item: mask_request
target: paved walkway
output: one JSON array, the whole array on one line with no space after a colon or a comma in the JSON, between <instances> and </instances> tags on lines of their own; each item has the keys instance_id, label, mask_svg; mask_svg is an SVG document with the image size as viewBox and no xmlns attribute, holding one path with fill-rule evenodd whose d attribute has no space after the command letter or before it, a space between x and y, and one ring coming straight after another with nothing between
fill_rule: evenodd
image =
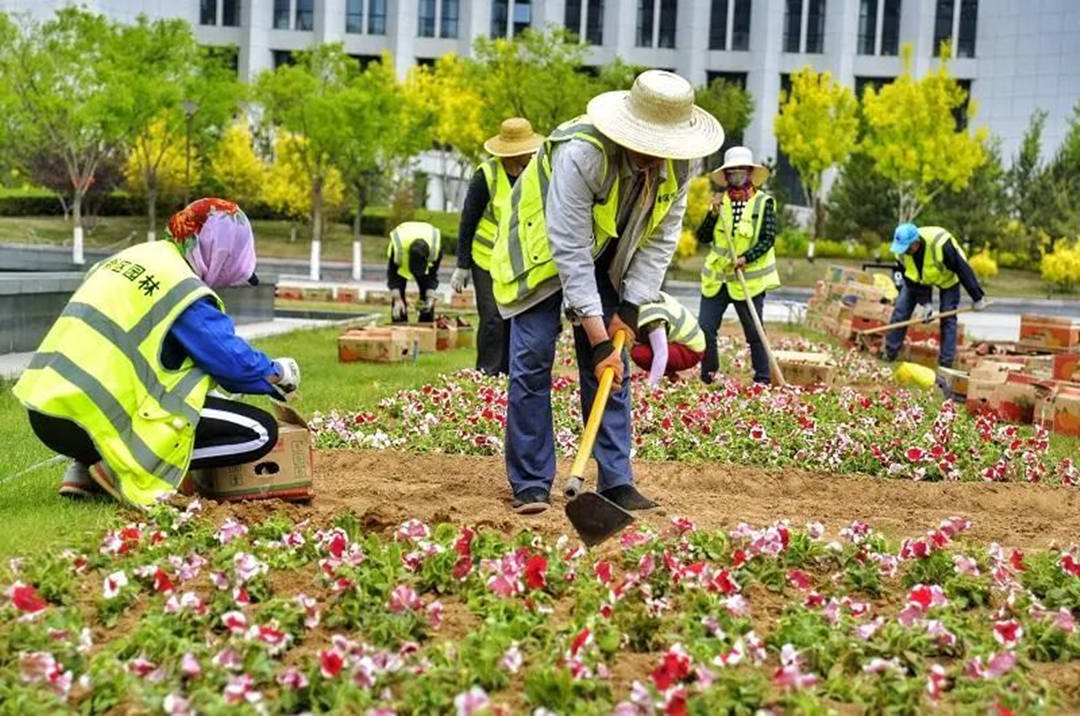
<instances>
[{"instance_id":1,"label":"paved walkway","mask_svg":"<svg viewBox=\"0 0 1080 716\"><path fill-rule=\"evenodd\" d=\"M278 318L273 320L248 324L237 326L237 334L247 340L254 340L288 333L299 329L314 328L333 325L336 321L282 318ZM0 379L15 379L23 372L33 356L33 352L0 354Z\"/></svg>"}]
</instances>

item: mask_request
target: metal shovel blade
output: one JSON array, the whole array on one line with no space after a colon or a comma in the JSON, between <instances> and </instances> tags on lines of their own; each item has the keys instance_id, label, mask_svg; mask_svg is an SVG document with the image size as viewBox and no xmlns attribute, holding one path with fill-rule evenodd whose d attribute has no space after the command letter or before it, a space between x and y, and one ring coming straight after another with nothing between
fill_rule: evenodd
<instances>
[{"instance_id":1,"label":"metal shovel blade","mask_svg":"<svg viewBox=\"0 0 1080 716\"><path fill-rule=\"evenodd\" d=\"M566 504L565 511L567 517L586 546L590 547L600 543L613 536L632 523L635 519L631 514L610 500L595 492L583 492Z\"/></svg>"}]
</instances>

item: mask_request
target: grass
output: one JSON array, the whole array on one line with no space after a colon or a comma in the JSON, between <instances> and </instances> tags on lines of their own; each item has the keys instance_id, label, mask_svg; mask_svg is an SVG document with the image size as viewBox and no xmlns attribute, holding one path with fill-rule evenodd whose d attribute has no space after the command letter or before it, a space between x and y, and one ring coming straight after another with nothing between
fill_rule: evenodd
<instances>
[{"instance_id":1,"label":"grass","mask_svg":"<svg viewBox=\"0 0 1080 716\"><path fill-rule=\"evenodd\" d=\"M24 410L11 394L11 383L0 382L0 444L5 446L5 460L0 471L0 520L5 526L0 532L0 559L20 553L31 554L69 540L78 534L99 529L122 511L116 504L105 500L76 503L60 498L56 491L65 463L54 464L21 476L16 474L54 455L32 434ZM304 414L336 408L373 409L380 399L399 390L429 382L441 373L473 366L474 351L466 349L420 356L416 363L382 364L338 363L335 356L338 328L324 328L254 341L255 345L272 356L292 356L300 363L304 379L295 407ZM259 404L267 399L254 399Z\"/></svg>"}]
</instances>

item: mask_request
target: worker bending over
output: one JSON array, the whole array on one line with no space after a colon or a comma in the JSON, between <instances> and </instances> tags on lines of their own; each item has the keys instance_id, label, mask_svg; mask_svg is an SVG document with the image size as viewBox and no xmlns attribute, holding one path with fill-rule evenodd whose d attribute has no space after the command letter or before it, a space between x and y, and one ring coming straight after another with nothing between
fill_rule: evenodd
<instances>
[{"instance_id":1,"label":"worker bending over","mask_svg":"<svg viewBox=\"0 0 1080 716\"><path fill-rule=\"evenodd\" d=\"M407 283L410 279L417 284L419 295L418 321L422 323L435 321L435 291L438 287L438 271L442 256L441 235L440 230L426 222L408 221L400 224L391 232L388 251L387 283L392 295L391 319L395 323L405 323L408 319L405 297Z\"/></svg>"},{"instance_id":2,"label":"worker bending over","mask_svg":"<svg viewBox=\"0 0 1080 716\"><path fill-rule=\"evenodd\" d=\"M631 349L631 358L638 367L649 372L648 381L655 388L664 375L676 380L678 372L691 369L701 361L706 345L705 336L696 319L682 303L665 292L660 292L660 300L640 307L638 317L637 344Z\"/></svg>"},{"instance_id":3,"label":"worker bending over","mask_svg":"<svg viewBox=\"0 0 1080 716\"><path fill-rule=\"evenodd\" d=\"M280 398L298 387L301 375L294 359L283 358L273 361L238 337L215 288L256 282L254 239L248 218L233 202L204 197L169 218L167 240L135 245L93 266L41 344L13 391L28 412L31 428L47 447L74 460L64 475L61 494L75 498L104 490L115 498L145 506L175 491L188 470L253 462L269 452L277 441L277 423L269 413L247 404L207 395L216 384L233 393L265 394Z\"/></svg>"},{"instance_id":4,"label":"worker bending over","mask_svg":"<svg viewBox=\"0 0 1080 716\"><path fill-rule=\"evenodd\" d=\"M476 338L477 348L476 369L489 375L508 374L510 321L503 320L494 297L490 271L492 250L499 223L510 200L511 188L545 139L534 131L527 119L511 118L502 122L499 134L487 140L483 148L492 157L480 164L469 185L462 209L458 235L457 264L451 278L451 288L457 293L465 291L471 279L474 285L479 322Z\"/></svg>"},{"instance_id":5,"label":"worker bending over","mask_svg":"<svg viewBox=\"0 0 1080 716\"><path fill-rule=\"evenodd\" d=\"M715 118L694 105L694 89L685 79L671 72L651 70L638 76L631 90L604 93L590 100L586 115L567 122L554 131L513 187L509 211L499 229L492 260L493 290L503 316L511 320L506 446L506 462L515 511L533 514L547 509L556 466L551 397L552 367L564 310L573 325L584 421L606 368L614 371L613 386L594 446L600 494L626 510L645 509L657 506L634 487L630 460L631 438L629 381L624 381L625 352L614 350L613 339L622 332L628 346L633 340L640 306L656 300L679 236L686 206L690 159L708 155L720 147L724 133Z\"/></svg>"},{"instance_id":6,"label":"worker bending over","mask_svg":"<svg viewBox=\"0 0 1080 716\"><path fill-rule=\"evenodd\" d=\"M985 294L967 260L963 250L950 232L943 228L932 226L917 227L910 223L902 223L895 229L893 242L890 248L903 269L904 281L891 318L891 323L903 322L911 318L917 309L928 323L934 318L931 304L933 287L938 287L940 296L940 309L942 313L958 309L961 284L974 302L973 310L980 311L986 307ZM955 358L957 338L957 317L953 315L940 318L939 366L952 367ZM895 361L906 335L907 327L899 327L887 333L885 344L885 359Z\"/></svg>"}]
</instances>

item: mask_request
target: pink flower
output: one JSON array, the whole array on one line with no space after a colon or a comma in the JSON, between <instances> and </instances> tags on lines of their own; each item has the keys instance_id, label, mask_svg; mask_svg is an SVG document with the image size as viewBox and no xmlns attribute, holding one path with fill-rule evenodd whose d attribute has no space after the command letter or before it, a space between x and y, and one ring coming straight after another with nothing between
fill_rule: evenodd
<instances>
[{"instance_id":1,"label":"pink flower","mask_svg":"<svg viewBox=\"0 0 1080 716\"><path fill-rule=\"evenodd\" d=\"M884 620L881 616L860 626L855 627L854 633L857 638L863 641L869 641L874 635L884 624Z\"/></svg>"},{"instance_id":2,"label":"pink flower","mask_svg":"<svg viewBox=\"0 0 1080 716\"><path fill-rule=\"evenodd\" d=\"M530 589L543 589L546 585L546 572L548 565L547 559L542 555L533 555L526 561L525 568L525 579L526 583Z\"/></svg>"},{"instance_id":3,"label":"pink flower","mask_svg":"<svg viewBox=\"0 0 1080 716\"><path fill-rule=\"evenodd\" d=\"M1075 622L1071 611L1065 607L1061 607L1055 618L1054 623L1059 629L1061 629L1067 633L1073 633L1076 628Z\"/></svg>"},{"instance_id":4,"label":"pink flower","mask_svg":"<svg viewBox=\"0 0 1080 716\"><path fill-rule=\"evenodd\" d=\"M1014 620L996 622L993 627L995 640L1000 644L1006 647L1010 648L1014 647L1023 636L1023 629L1019 622Z\"/></svg>"},{"instance_id":5,"label":"pink flower","mask_svg":"<svg viewBox=\"0 0 1080 716\"><path fill-rule=\"evenodd\" d=\"M256 703L261 701L261 695L254 687L254 681L250 675L246 674L242 674L231 678L224 688L223 695L227 703L234 705L245 703Z\"/></svg>"},{"instance_id":6,"label":"pink flower","mask_svg":"<svg viewBox=\"0 0 1080 716\"><path fill-rule=\"evenodd\" d=\"M487 588L496 595L505 598L513 597L520 589L518 584L502 574L497 574L488 579Z\"/></svg>"},{"instance_id":7,"label":"pink flower","mask_svg":"<svg viewBox=\"0 0 1080 716\"><path fill-rule=\"evenodd\" d=\"M389 600L389 609L394 613L400 613L407 610L416 611L423 608L423 603L417 594L412 588L405 585L398 585L391 593Z\"/></svg>"},{"instance_id":8,"label":"pink flower","mask_svg":"<svg viewBox=\"0 0 1080 716\"><path fill-rule=\"evenodd\" d=\"M992 654L984 665L983 657L978 656L968 661L964 672L969 678L987 680L996 679L1012 670L1016 662L1016 656L1013 650Z\"/></svg>"},{"instance_id":9,"label":"pink flower","mask_svg":"<svg viewBox=\"0 0 1080 716\"><path fill-rule=\"evenodd\" d=\"M410 519L400 525L395 533L395 540L400 541L417 541L427 539L431 536L431 530L427 525L421 521L416 519Z\"/></svg>"},{"instance_id":10,"label":"pink flower","mask_svg":"<svg viewBox=\"0 0 1080 716\"><path fill-rule=\"evenodd\" d=\"M444 618L444 609L441 601L435 600L429 604L425 610L429 626L433 629L437 630L441 628Z\"/></svg>"},{"instance_id":11,"label":"pink flower","mask_svg":"<svg viewBox=\"0 0 1080 716\"><path fill-rule=\"evenodd\" d=\"M344 667L345 663L342 654L337 651L332 649L319 651L320 670L323 677L329 679L336 678L340 673Z\"/></svg>"},{"instance_id":12,"label":"pink flower","mask_svg":"<svg viewBox=\"0 0 1080 716\"><path fill-rule=\"evenodd\" d=\"M810 588L811 585L810 576L800 570L792 570L788 572L787 579L788 583L793 587L800 590L806 590Z\"/></svg>"},{"instance_id":13,"label":"pink flower","mask_svg":"<svg viewBox=\"0 0 1080 716\"><path fill-rule=\"evenodd\" d=\"M944 667L936 663L930 666L927 679L926 692L931 700L936 702L941 696L945 689L948 685L948 681Z\"/></svg>"},{"instance_id":14,"label":"pink flower","mask_svg":"<svg viewBox=\"0 0 1080 716\"><path fill-rule=\"evenodd\" d=\"M145 677L156 669L156 665L148 660L140 656L131 660L128 665L128 671L133 674L139 677Z\"/></svg>"},{"instance_id":15,"label":"pink flower","mask_svg":"<svg viewBox=\"0 0 1080 716\"><path fill-rule=\"evenodd\" d=\"M948 601L942 588L937 585L927 585L919 584L910 590L908 597L908 603L917 606L920 611L925 612L931 608L945 606Z\"/></svg>"},{"instance_id":16,"label":"pink flower","mask_svg":"<svg viewBox=\"0 0 1080 716\"><path fill-rule=\"evenodd\" d=\"M473 716L489 708L491 704L490 700L486 692L480 686L473 686L472 688L457 695L454 700L454 704L457 716Z\"/></svg>"},{"instance_id":17,"label":"pink flower","mask_svg":"<svg viewBox=\"0 0 1080 716\"><path fill-rule=\"evenodd\" d=\"M231 648L226 648L216 654L212 660L215 665L230 671L240 671L243 667L243 661L239 653L235 650Z\"/></svg>"},{"instance_id":18,"label":"pink flower","mask_svg":"<svg viewBox=\"0 0 1080 716\"><path fill-rule=\"evenodd\" d=\"M222 623L230 633L236 635L243 634L247 629L248 624L246 616L241 612L233 610L222 615Z\"/></svg>"},{"instance_id":19,"label":"pink flower","mask_svg":"<svg viewBox=\"0 0 1080 716\"><path fill-rule=\"evenodd\" d=\"M104 581L103 586L103 595L106 600L111 600L117 596L122 588L128 585L128 579L124 570L119 570L107 576Z\"/></svg>"},{"instance_id":20,"label":"pink flower","mask_svg":"<svg viewBox=\"0 0 1080 716\"><path fill-rule=\"evenodd\" d=\"M72 671L64 671L62 664L56 661L52 654L48 652L29 652L21 655L19 665L21 679L26 683L33 684L46 682L57 695L66 700L69 693L72 681Z\"/></svg>"},{"instance_id":21,"label":"pink flower","mask_svg":"<svg viewBox=\"0 0 1080 716\"><path fill-rule=\"evenodd\" d=\"M11 604L27 618L32 618L42 612L48 604L37 592L34 586L17 581L7 590L7 595L11 600Z\"/></svg>"},{"instance_id":22,"label":"pink flower","mask_svg":"<svg viewBox=\"0 0 1080 716\"><path fill-rule=\"evenodd\" d=\"M240 583L243 584L268 571L268 566L259 560L252 554L241 552L234 554L234 568Z\"/></svg>"},{"instance_id":23,"label":"pink flower","mask_svg":"<svg viewBox=\"0 0 1080 716\"><path fill-rule=\"evenodd\" d=\"M291 635L276 627L276 622L272 625L264 625L258 626L255 630L256 639L261 642L270 646L270 654L276 654L283 650L291 640Z\"/></svg>"},{"instance_id":24,"label":"pink flower","mask_svg":"<svg viewBox=\"0 0 1080 716\"><path fill-rule=\"evenodd\" d=\"M289 666L277 676L276 681L282 688L293 691L303 689L308 687L309 681L306 675L294 666Z\"/></svg>"},{"instance_id":25,"label":"pink flower","mask_svg":"<svg viewBox=\"0 0 1080 716\"><path fill-rule=\"evenodd\" d=\"M760 425L755 425L750 428L749 437L756 442L766 442L767 436L765 429Z\"/></svg>"},{"instance_id":26,"label":"pink flower","mask_svg":"<svg viewBox=\"0 0 1080 716\"><path fill-rule=\"evenodd\" d=\"M523 655L515 642L504 652L499 662L500 668L512 674L516 674L522 667L524 660Z\"/></svg>"},{"instance_id":27,"label":"pink flower","mask_svg":"<svg viewBox=\"0 0 1080 716\"><path fill-rule=\"evenodd\" d=\"M191 678L201 676L202 669L196 657L191 652L185 652L181 659L181 672L186 676Z\"/></svg>"},{"instance_id":28,"label":"pink flower","mask_svg":"<svg viewBox=\"0 0 1080 716\"><path fill-rule=\"evenodd\" d=\"M802 672L802 660L797 651L791 644L784 644L781 650L780 658L781 666L774 672L773 683L778 687L789 690L794 690L812 687L817 683L818 678L815 674Z\"/></svg>"},{"instance_id":29,"label":"pink flower","mask_svg":"<svg viewBox=\"0 0 1080 716\"><path fill-rule=\"evenodd\" d=\"M248 528L243 524L231 518L227 518L223 524L216 531L215 536L221 545L226 545L235 540L243 537L248 534Z\"/></svg>"},{"instance_id":30,"label":"pink flower","mask_svg":"<svg viewBox=\"0 0 1080 716\"><path fill-rule=\"evenodd\" d=\"M876 656L863 666L863 672L869 674L881 674L887 672L891 672L898 675L905 675L906 669L896 657L887 660Z\"/></svg>"},{"instance_id":31,"label":"pink flower","mask_svg":"<svg viewBox=\"0 0 1080 716\"><path fill-rule=\"evenodd\" d=\"M961 554L954 554L953 559L955 571L959 574L971 576L979 576L981 573L977 565L976 560L965 555Z\"/></svg>"},{"instance_id":32,"label":"pink flower","mask_svg":"<svg viewBox=\"0 0 1080 716\"><path fill-rule=\"evenodd\" d=\"M170 716L186 716L191 713L189 700L178 694L170 693L164 698L162 707L164 712Z\"/></svg>"}]
</instances>

